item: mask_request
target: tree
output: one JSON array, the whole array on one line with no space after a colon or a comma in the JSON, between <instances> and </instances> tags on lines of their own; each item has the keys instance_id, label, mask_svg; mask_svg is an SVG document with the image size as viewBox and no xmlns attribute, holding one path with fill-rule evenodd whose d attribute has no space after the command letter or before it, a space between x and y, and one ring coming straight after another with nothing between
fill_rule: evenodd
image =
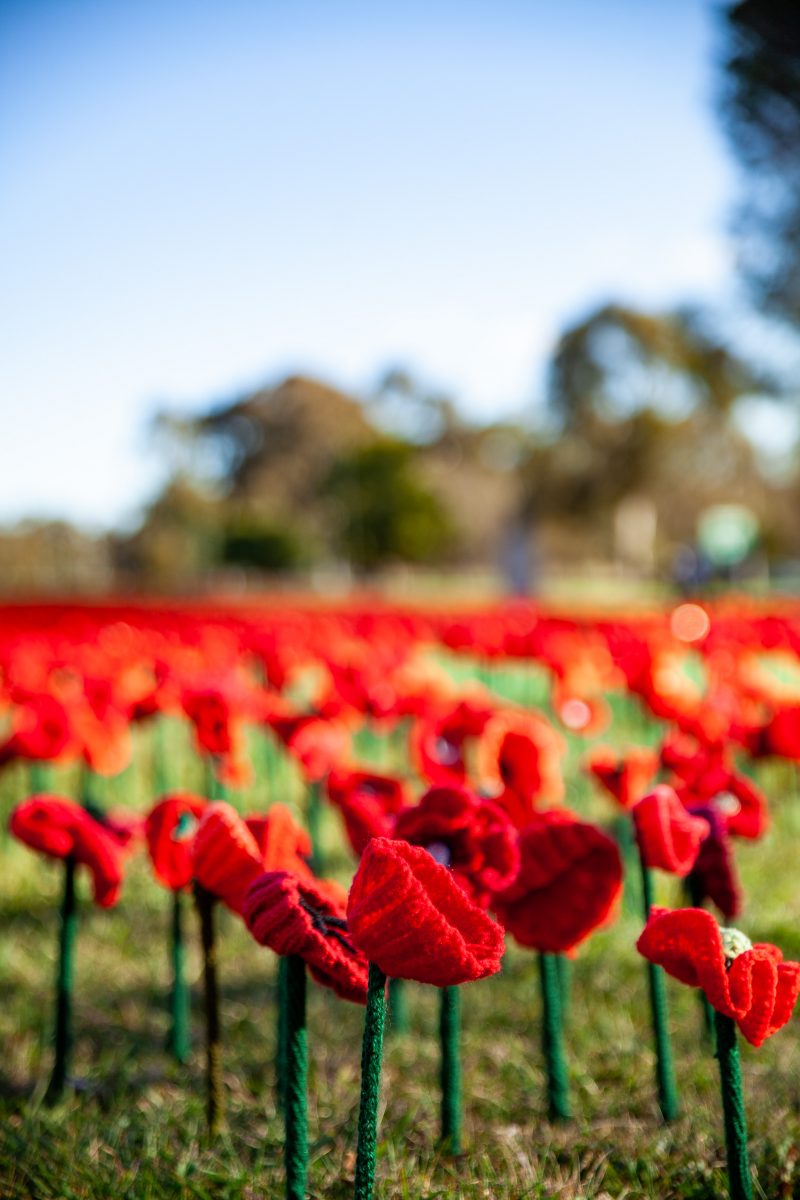
<instances>
[{"instance_id":1,"label":"tree","mask_svg":"<svg viewBox=\"0 0 800 1200\"><path fill-rule=\"evenodd\" d=\"M451 523L439 501L415 477L413 469L414 446L397 439L384 438L344 454L334 463L321 488L322 498L331 503L337 549L357 568L371 570L396 560L417 563L434 560L444 551L453 536Z\"/></svg>"},{"instance_id":2,"label":"tree","mask_svg":"<svg viewBox=\"0 0 800 1200\"><path fill-rule=\"evenodd\" d=\"M728 7L724 17L727 48L719 109L732 147L745 172L745 191L734 224L740 247L740 266L758 305L795 325L800 324L800 7L795 0L743 0Z\"/></svg>"}]
</instances>

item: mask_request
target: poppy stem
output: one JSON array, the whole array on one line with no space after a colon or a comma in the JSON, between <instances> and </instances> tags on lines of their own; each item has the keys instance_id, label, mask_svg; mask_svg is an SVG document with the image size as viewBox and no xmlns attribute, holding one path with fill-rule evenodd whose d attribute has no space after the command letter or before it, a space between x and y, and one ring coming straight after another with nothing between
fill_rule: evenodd
<instances>
[{"instance_id":1,"label":"poppy stem","mask_svg":"<svg viewBox=\"0 0 800 1200\"><path fill-rule=\"evenodd\" d=\"M70 855L64 861L64 885L60 910L59 955L56 980L55 1041L54 1064L47 1092L48 1101L56 1101L62 1096L67 1081L73 1042L73 1008L74 952L77 924L75 881L76 862Z\"/></svg>"},{"instance_id":2,"label":"poppy stem","mask_svg":"<svg viewBox=\"0 0 800 1200\"><path fill-rule=\"evenodd\" d=\"M563 954L556 955L556 961L559 985L562 1025L567 1026L571 999L571 967L570 960Z\"/></svg>"},{"instance_id":3,"label":"poppy stem","mask_svg":"<svg viewBox=\"0 0 800 1200\"><path fill-rule=\"evenodd\" d=\"M170 997L170 1015L171 1021L168 1042L168 1049L179 1064L185 1064L188 1059L190 1047L190 997L185 974L185 945L183 925L183 898L181 889L173 891L172 900L171 927L171 955L172 983Z\"/></svg>"},{"instance_id":4,"label":"poppy stem","mask_svg":"<svg viewBox=\"0 0 800 1200\"><path fill-rule=\"evenodd\" d=\"M409 1014L407 990L404 980L391 978L389 982L388 990L389 1006L389 1020L390 1030L397 1034L406 1034L409 1029Z\"/></svg>"},{"instance_id":5,"label":"poppy stem","mask_svg":"<svg viewBox=\"0 0 800 1200\"><path fill-rule=\"evenodd\" d=\"M312 848L310 862L311 868L318 877L324 873L323 855L321 842L322 802L320 794L320 785L317 781L309 784L307 799L306 816Z\"/></svg>"},{"instance_id":6,"label":"poppy stem","mask_svg":"<svg viewBox=\"0 0 800 1200\"><path fill-rule=\"evenodd\" d=\"M690 907L703 908L704 893L699 876L693 870L685 877L684 886ZM698 992L700 1002L703 1030L706 1038L713 1044L715 1036L715 1019L714 1010L701 988Z\"/></svg>"},{"instance_id":7,"label":"poppy stem","mask_svg":"<svg viewBox=\"0 0 800 1200\"><path fill-rule=\"evenodd\" d=\"M354 1198L358 1200L371 1200L374 1185L379 1095L385 1011L385 995L386 975L372 962L369 967L369 979L362 1051L361 1082Z\"/></svg>"},{"instance_id":8,"label":"poppy stem","mask_svg":"<svg viewBox=\"0 0 800 1200\"><path fill-rule=\"evenodd\" d=\"M31 760L29 763L29 784L31 794L47 793L52 786L52 768L49 762L42 760Z\"/></svg>"},{"instance_id":9,"label":"poppy stem","mask_svg":"<svg viewBox=\"0 0 800 1200\"><path fill-rule=\"evenodd\" d=\"M542 1047L546 1065L548 1106L549 1117L553 1121L568 1120L571 1116L568 1074L564 1051L558 972L555 954L539 953L540 981L542 1004Z\"/></svg>"},{"instance_id":10,"label":"poppy stem","mask_svg":"<svg viewBox=\"0 0 800 1200\"><path fill-rule=\"evenodd\" d=\"M656 1060L656 1080L660 1109L665 1123L677 1119L679 1109L678 1095L668 1022L667 996L663 968L647 960L647 968L652 1025ZM640 858L644 917L648 921L653 902L653 890L651 873L646 864L640 848Z\"/></svg>"},{"instance_id":11,"label":"poppy stem","mask_svg":"<svg viewBox=\"0 0 800 1200\"><path fill-rule=\"evenodd\" d=\"M753 1195L747 1141L747 1130L736 1028L733 1019L715 1011L716 1047L715 1053L719 1063L725 1131L726 1151L731 1200L752 1200Z\"/></svg>"},{"instance_id":12,"label":"poppy stem","mask_svg":"<svg viewBox=\"0 0 800 1200\"><path fill-rule=\"evenodd\" d=\"M218 978L217 973L217 954L215 932L215 897L195 881L195 903L199 915L203 961L205 1018L206 1030L206 1076L207 1124L209 1135L213 1137L218 1132L221 1121L224 1097L223 1092Z\"/></svg>"},{"instance_id":13,"label":"poppy stem","mask_svg":"<svg viewBox=\"0 0 800 1200\"><path fill-rule=\"evenodd\" d=\"M280 955L278 959L278 972L277 985L278 1001L275 1062L276 1104L278 1111L285 1112L287 1085L287 1066L288 988L288 960L286 956Z\"/></svg>"},{"instance_id":14,"label":"poppy stem","mask_svg":"<svg viewBox=\"0 0 800 1200\"><path fill-rule=\"evenodd\" d=\"M306 973L305 962L299 955L287 956L286 985L287 1007L286 1052L287 1065L285 1119L285 1146L286 1194L287 1200L305 1200L308 1169L307 1083Z\"/></svg>"},{"instance_id":15,"label":"poppy stem","mask_svg":"<svg viewBox=\"0 0 800 1200\"><path fill-rule=\"evenodd\" d=\"M440 987L441 1096L441 1143L453 1155L461 1154L462 1092L460 1045L460 988L456 986Z\"/></svg>"}]
</instances>

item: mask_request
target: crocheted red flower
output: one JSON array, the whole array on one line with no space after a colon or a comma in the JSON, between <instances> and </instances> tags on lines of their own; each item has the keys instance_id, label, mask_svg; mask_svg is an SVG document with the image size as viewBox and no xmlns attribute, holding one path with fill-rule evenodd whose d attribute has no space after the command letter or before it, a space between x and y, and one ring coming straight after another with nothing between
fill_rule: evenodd
<instances>
[{"instance_id":1,"label":"crocheted red flower","mask_svg":"<svg viewBox=\"0 0 800 1200\"><path fill-rule=\"evenodd\" d=\"M670 910L654 908L637 944L638 951L650 961L662 966L670 975L691 986L702 988L713 1008L735 1020L747 1040L756 1047L789 1021L800 989L800 963L783 961L782 952L772 944L753 944L737 930L720 929L712 915L703 909Z\"/></svg>"},{"instance_id":2,"label":"crocheted red flower","mask_svg":"<svg viewBox=\"0 0 800 1200\"><path fill-rule=\"evenodd\" d=\"M468 898L449 870L438 864L426 850L403 842L376 837L367 844L349 893L347 912L348 925L353 943L389 977L411 979L440 986L456 985L498 972L505 947L502 929Z\"/></svg>"},{"instance_id":3,"label":"crocheted red flower","mask_svg":"<svg viewBox=\"0 0 800 1200\"><path fill-rule=\"evenodd\" d=\"M486 725L477 746L477 770L482 784L492 791L496 800L508 813L514 824L520 827L526 823L538 805L559 803L563 797L564 786L560 763L565 747L564 741L544 717L537 713L508 710L493 715Z\"/></svg>"},{"instance_id":4,"label":"crocheted red flower","mask_svg":"<svg viewBox=\"0 0 800 1200\"><path fill-rule=\"evenodd\" d=\"M393 836L427 849L442 865L447 866L475 902L486 908L491 893L509 885L517 874L520 860L516 832L504 811L488 800L480 800L464 787L450 786L429 788L417 805L405 808L396 818Z\"/></svg>"},{"instance_id":5,"label":"crocheted red flower","mask_svg":"<svg viewBox=\"0 0 800 1200\"><path fill-rule=\"evenodd\" d=\"M11 815L9 827L12 834L30 847L50 857L64 859L71 857L78 863L87 867L92 877L94 901L101 907L111 907L117 902L123 878L124 846L114 834L79 805L69 799L48 795L36 795L16 806Z\"/></svg>"},{"instance_id":6,"label":"crocheted red flower","mask_svg":"<svg viewBox=\"0 0 800 1200\"><path fill-rule=\"evenodd\" d=\"M163 885L172 890L179 890L188 886L192 879L191 841L208 802L204 799L189 793L171 793L156 803L147 816L145 823L145 833L148 849L155 875Z\"/></svg>"},{"instance_id":7,"label":"crocheted red flower","mask_svg":"<svg viewBox=\"0 0 800 1200\"><path fill-rule=\"evenodd\" d=\"M245 895L254 878L263 871L263 862L258 843L242 817L226 802L215 802L208 805L195 833L191 848L193 878L203 887L237 913L241 913Z\"/></svg>"},{"instance_id":8,"label":"crocheted red flower","mask_svg":"<svg viewBox=\"0 0 800 1200\"><path fill-rule=\"evenodd\" d=\"M287 806L278 803L271 806L267 814L247 816L245 822L259 846L263 868L268 871L283 870L310 877L312 873L306 861L312 852L311 837L296 821L291 811Z\"/></svg>"},{"instance_id":9,"label":"crocheted red flower","mask_svg":"<svg viewBox=\"0 0 800 1200\"><path fill-rule=\"evenodd\" d=\"M691 870L697 859L701 844L709 833L709 824L704 818L691 816L681 803L673 788L659 784L653 791L634 804L631 811L640 850L646 867L664 870L684 878Z\"/></svg>"},{"instance_id":10,"label":"crocheted red flower","mask_svg":"<svg viewBox=\"0 0 800 1200\"><path fill-rule=\"evenodd\" d=\"M627 809L643 796L658 769L659 761L655 752L639 747L632 748L623 755L606 746L598 746L588 756L585 762L585 768L606 790L622 808Z\"/></svg>"},{"instance_id":11,"label":"crocheted red flower","mask_svg":"<svg viewBox=\"0 0 800 1200\"><path fill-rule=\"evenodd\" d=\"M67 707L49 693L26 693L13 712L14 730L0 748L0 764L18 758L34 761L52 761L76 755L80 752L80 745L76 737Z\"/></svg>"},{"instance_id":12,"label":"crocheted red flower","mask_svg":"<svg viewBox=\"0 0 800 1200\"><path fill-rule=\"evenodd\" d=\"M476 701L470 698L461 700L443 713L431 714L416 721L411 729L410 748L418 773L431 784L444 785L463 782L467 773L465 754L468 740L481 734L489 716L489 711L482 697L477 697Z\"/></svg>"},{"instance_id":13,"label":"crocheted red flower","mask_svg":"<svg viewBox=\"0 0 800 1200\"><path fill-rule=\"evenodd\" d=\"M256 941L282 955L298 955L304 959L313 977L343 998L362 1004L366 1003L368 962L351 941L348 933L345 904L334 899L329 890L312 879L301 879L287 871L271 871L258 876L251 884L244 901L243 916L246 924Z\"/></svg>"},{"instance_id":14,"label":"crocheted red flower","mask_svg":"<svg viewBox=\"0 0 800 1200\"><path fill-rule=\"evenodd\" d=\"M395 814L406 805L406 789L401 779L395 777L364 771L335 770L330 773L327 783L328 796L343 818L347 835L354 852L359 856L370 838L377 836L391 836Z\"/></svg>"},{"instance_id":15,"label":"crocheted red flower","mask_svg":"<svg viewBox=\"0 0 800 1200\"><path fill-rule=\"evenodd\" d=\"M622 888L622 864L616 844L597 827L581 821L565 810L552 810L536 814L519 835L521 866L515 881L492 899L492 908L504 926L521 945L552 953L570 951L613 916Z\"/></svg>"}]
</instances>

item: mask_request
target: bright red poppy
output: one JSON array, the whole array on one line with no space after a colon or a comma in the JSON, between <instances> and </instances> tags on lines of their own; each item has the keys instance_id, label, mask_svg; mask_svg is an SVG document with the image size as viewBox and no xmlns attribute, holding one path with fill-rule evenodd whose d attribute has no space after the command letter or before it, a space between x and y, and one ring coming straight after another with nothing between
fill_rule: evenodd
<instances>
[{"instance_id":1,"label":"bright red poppy","mask_svg":"<svg viewBox=\"0 0 800 1200\"><path fill-rule=\"evenodd\" d=\"M695 865L702 842L708 836L710 827L705 819L691 815L681 803L673 788L659 784L655 789L633 805L631 812L643 861L648 868L657 868L684 878Z\"/></svg>"},{"instance_id":2,"label":"bright red poppy","mask_svg":"<svg viewBox=\"0 0 800 1200\"><path fill-rule=\"evenodd\" d=\"M233 807L225 802L215 802L208 805L200 821L191 845L191 854L193 878L204 888L236 912L241 914L244 898L253 879L264 870L258 842L244 820Z\"/></svg>"},{"instance_id":3,"label":"bright red poppy","mask_svg":"<svg viewBox=\"0 0 800 1200\"><path fill-rule=\"evenodd\" d=\"M87 867L91 875L95 902L101 907L111 907L117 902L123 878L124 847L114 833L72 800L52 795L38 795L25 800L12 811L9 827L12 834L30 847L50 857L64 859L71 857L78 863Z\"/></svg>"},{"instance_id":4,"label":"bright red poppy","mask_svg":"<svg viewBox=\"0 0 800 1200\"><path fill-rule=\"evenodd\" d=\"M188 793L175 792L165 796L154 805L147 816L145 824L145 833L148 849L155 875L164 886L172 890L177 890L190 886L192 874L191 842L198 824L208 803L204 798Z\"/></svg>"},{"instance_id":5,"label":"bright red poppy","mask_svg":"<svg viewBox=\"0 0 800 1200\"><path fill-rule=\"evenodd\" d=\"M515 882L494 896L491 906L501 922L519 944L547 953L569 952L613 916L621 893L623 873L619 851L613 840L595 826L581 821L567 810L549 810L535 815L519 834L521 864Z\"/></svg>"},{"instance_id":6,"label":"bright red poppy","mask_svg":"<svg viewBox=\"0 0 800 1200\"><path fill-rule=\"evenodd\" d=\"M366 1003L368 962L352 943L348 933L345 904L334 899L329 890L312 879L302 879L290 872L278 870L261 874L251 883L244 902L243 915L246 924L256 941L282 955L298 955L304 959L313 977L343 998L362 1004Z\"/></svg>"},{"instance_id":7,"label":"bright red poppy","mask_svg":"<svg viewBox=\"0 0 800 1200\"><path fill-rule=\"evenodd\" d=\"M772 944L753 944L737 930L721 929L709 912L695 908L672 910L654 908L636 946L640 953L682 982L702 989L713 1008L736 1021L746 1039L756 1047L790 1020L800 988L800 963L783 961L782 952Z\"/></svg>"},{"instance_id":8,"label":"bright red poppy","mask_svg":"<svg viewBox=\"0 0 800 1200\"><path fill-rule=\"evenodd\" d=\"M565 748L564 739L540 713L508 709L495 713L486 724L477 746L477 771L479 780L492 794L497 803L507 811L512 822L520 829L539 807L560 803L563 798L564 786L561 763Z\"/></svg>"},{"instance_id":9,"label":"bright red poppy","mask_svg":"<svg viewBox=\"0 0 800 1200\"><path fill-rule=\"evenodd\" d=\"M607 746L596 746L586 758L584 767L624 809L628 809L645 794L659 767L659 758L655 752L641 747L634 747L624 753L620 753Z\"/></svg>"},{"instance_id":10,"label":"bright red poppy","mask_svg":"<svg viewBox=\"0 0 800 1200\"><path fill-rule=\"evenodd\" d=\"M389 977L410 979L439 986L452 986L491 975L498 972L504 951L503 930L470 900L448 869L438 864L426 850L403 842L376 837L367 844L351 887L347 907L348 926L353 943Z\"/></svg>"},{"instance_id":11,"label":"bright red poppy","mask_svg":"<svg viewBox=\"0 0 800 1200\"><path fill-rule=\"evenodd\" d=\"M376 836L391 836L394 825L394 817L407 803L406 789L402 780L394 776L384 775L373 772L341 769L330 772L327 782L328 797L342 816L349 841L355 854L360 855L369 839Z\"/></svg>"}]
</instances>

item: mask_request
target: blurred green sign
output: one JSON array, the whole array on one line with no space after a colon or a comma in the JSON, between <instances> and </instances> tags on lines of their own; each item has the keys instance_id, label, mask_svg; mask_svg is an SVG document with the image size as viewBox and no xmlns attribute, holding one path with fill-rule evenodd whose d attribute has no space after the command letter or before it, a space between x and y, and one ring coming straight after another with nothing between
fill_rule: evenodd
<instances>
[{"instance_id":1,"label":"blurred green sign","mask_svg":"<svg viewBox=\"0 0 800 1200\"><path fill-rule=\"evenodd\" d=\"M743 561L757 542L759 534L759 522L754 513L746 506L735 504L711 506L703 511L697 523L697 534L699 547L715 567L733 566Z\"/></svg>"}]
</instances>

